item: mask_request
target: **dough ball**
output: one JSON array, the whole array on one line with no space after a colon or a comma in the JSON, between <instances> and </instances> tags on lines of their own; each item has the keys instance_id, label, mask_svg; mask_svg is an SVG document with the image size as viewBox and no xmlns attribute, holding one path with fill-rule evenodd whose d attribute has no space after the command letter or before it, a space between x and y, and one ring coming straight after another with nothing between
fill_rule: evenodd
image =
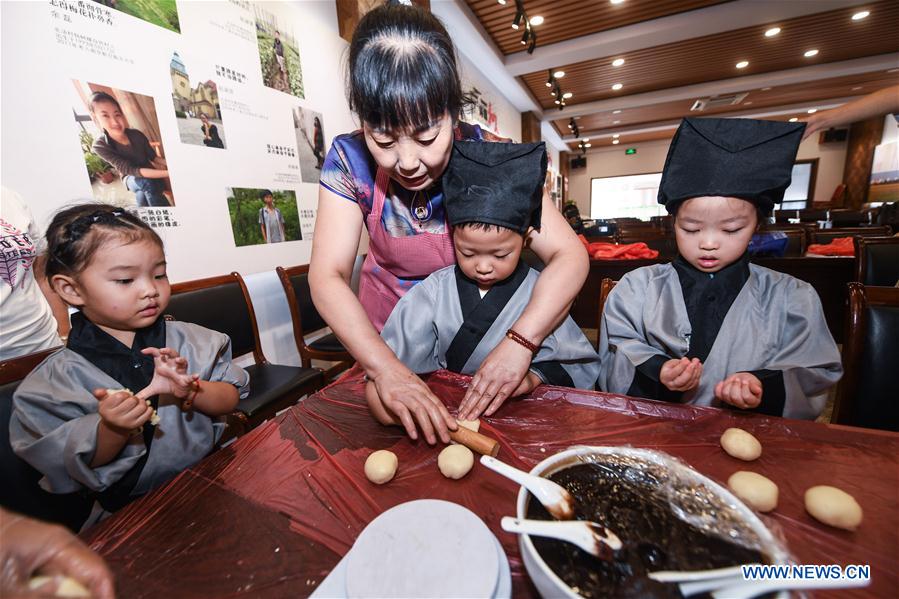
<instances>
[{"instance_id":1,"label":"dough ball","mask_svg":"<svg viewBox=\"0 0 899 599\"><path fill-rule=\"evenodd\" d=\"M762 453L762 447L759 441L751 434L744 430L737 428L728 428L722 435L720 439L720 443L725 452L731 456L746 461L753 461L760 457Z\"/></svg>"},{"instance_id":2,"label":"dough ball","mask_svg":"<svg viewBox=\"0 0 899 599\"><path fill-rule=\"evenodd\" d=\"M804 502L806 510L816 519L825 524L835 527L854 531L861 523L863 518L863 510L852 496L838 488L830 486L823 485L810 488L805 492Z\"/></svg>"},{"instance_id":3,"label":"dough ball","mask_svg":"<svg viewBox=\"0 0 899 599\"><path fill-rule=\"evenodd\" d=\"M459 479L465 476L472 469L474 462L474 454L470 449L462 445L450 445L443 449L438 456L438 467L444 476L451 479Z\"/></svg>"},{"instance_id":4,"label":"dough ball","mask_svg":"<svg viewBox=\"0 0 899 599\"><path fill-rule=\"evenodd\" d=\"M479 432L480 423L480 419L470 420L457 420L457 424L461 427L465 428L474 432Z\"/></svg>"},{"instance_id":5,"label":"dough ball","mask_svg":"<svg viewBox=\"0 0 899 599\"><path fill-rule=\"evenodd\" d=\"M29 579L28 588L31 590L37 590L52 581L58 582L57 590L53 596L73 598L80 597L91 597L90 592L80 583L76 580L65 576L37 576Z\"/></svg>"},{"instance_id":6,"label":"dough ball","mask_svg":"<svg viewBox=\"0 0 899 599\"><path fill-rule=\"evenodd\" d=\"M386 450L378 450L369 455L365 463L364 469L366 477L372 482L378 484L383 484L389 482L394 476L398 467L398 458L393 452Z\"/></svg>"},{"instance_id":7,"label":"dough ball","mask_svg":"<svg viewBox=\"0 0 899 599\"><path fill-rule=\"evenodd\" d=\"M743 501L750 507L760 512L767 512L776 508L778 500L778 488L776 484L762 475L748 471L738 471L729 478L727 483L729 488Z\"/></svg>"}]
</instances>

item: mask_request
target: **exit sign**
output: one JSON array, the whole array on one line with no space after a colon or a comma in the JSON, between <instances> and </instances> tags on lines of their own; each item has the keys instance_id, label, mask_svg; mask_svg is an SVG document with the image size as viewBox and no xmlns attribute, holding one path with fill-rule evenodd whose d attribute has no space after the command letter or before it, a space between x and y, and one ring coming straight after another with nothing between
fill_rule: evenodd
<instances>
[{"instance_id":1,"label":"exit sign","mask_svg":"<svg viewBox=\"0 0 899 599\"><path fill-rule=\"evenodd\" d=\"M625 154L628 155L633 155L637 153L637 149L635 148L628 148L625 150Z\"/></svg>"}]
</instances>

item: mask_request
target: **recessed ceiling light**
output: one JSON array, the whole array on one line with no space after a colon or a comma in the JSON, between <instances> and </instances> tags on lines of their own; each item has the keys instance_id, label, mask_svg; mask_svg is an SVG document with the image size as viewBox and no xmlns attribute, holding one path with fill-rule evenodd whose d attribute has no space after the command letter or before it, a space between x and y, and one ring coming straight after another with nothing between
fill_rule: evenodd
<instances>
[{"instance_id":1,"label":"recessed ceiling light","mask_svg":"<svg viewBox=\"0 0 899 599\"><path fill-rule=\"evenodd\" d=\"M612 111L612 114L619 114L623 111L619 109L617 109Z\"/></svg>"},{"instance_id":2,"label":"recessed ceiling light","mask_svg":"<svg viewBox=\"0 0 899 599\"><path fill-rule=\"evenodd\" d=\"M553 77L557 79L563 78L566 74L566 72L562 70L558 70L553 73Z\"/></svg>"},{"instance_id":3,"label":"recessed ceiling light","mask_svg":"<svg viewBox=\"0 0 899 599\"><path fill-rule=\"evenodd\" d=\"M796 122L798 121L798 117L793 117L789 119L789 122Z\"/></svg>"},{"instance_id":4,"label":"recessed ceiling light","mask_svg":"<svg viewBox=\"0 0 899 599\"><path fill-rule=\"evenodd\" d=\"M612 142L612 144L616 145L620 143L620 140L618 139L613 139Z\"/></svg>"},{"instance_id":5,"label":"recessed ceiling light","mask_svg":"<svg viewBox=\"0 0 899 599\"><path fill-rule=\"evenodd\" d=\"M529 19L529 23L533 26L538 26L544 23L544 17L539 15L537 15Z\"/></svg>"},{"instance_id":6,"label":"recessed ceiling light","mask_svg":"<svg viewBox=\"0 0 899 599\"><path fill-rule=\"evenodd\" d=\"M868 11L861 11L856 13L852 15L852 20L857 21L859 21L869 16L870 12Z\"/></svg>"},{"instance_id":7,"label":"recessed ceiling light","mask_svg":"<svg viewBox=\"0 0 899 599\"><path fill-rule=\"evenodd\" d=\"M583 138L582 142L583 141L585 143L589 142L591 140L588 138Z\"/></svg>"},{"instance_id":8,"label":"recessed ceiling light","mask_svg":"<svg viewBox=\"0 0 899 599\"><path fill-rule=\"evenodd\" d=\"M862 89L864 87L862 86L856 86L851 88L851 91L857 91Z\"/></svg>"},{"instance_id":9,"label":"recessed ceiling light","mask_svg":"<svg viewBox=\"0 0 899 599\"><path fill-rule=\"evenodd\" d=\"M616 134L618 133L612 135L614 136L611 136L615 139L619 138L620 134Z\"/></svg>"},{"instance_id":10,"label":"recessed ceiling light","mask_svg":"<svg viewBox=\"0 0 899 599\"><path fill-rule=\"evenodd\" d=\"M769 87L765 87L760 89L762 90L760 91L769 91L773 88Z\"/></svg>"},{"instance_id":11,"label":"recessed ceiling light","mask_svg":"<svg viewBox=\"0 0 899 599\"><path fill-rule=\"evenodd\" d=\"M818 54L820 52L816 49L811 49L807 51L804 54L805 57L812 57Z\"/></svg>"},{"instance_id":12,"label":"recessed ceiling light","mask_svg":"<svg viewBox=\"0 0 899 599\"><path fill-rule=\"evenodd\" d=\"M741 69L748 67L749 63L749 62L744 60L737 63L735 64L736 68Z\"/></svg>"},{"instance_id":13,"label":"recessed ceiling light","mask_svg":"<svg viewBox=\"0 0 899 599\"><path fill-rule=\"evenodd\" d=\"M563 94L563 98L565 99L569 99L574 96L572 92L566 92Z\"/></svg>"},{"instance_id":14,"label":"recessed ceiling light","mask_svg":"<svg viewBox=\"0 0 899 599\"><path fill-rule=\"evenodd\" d=\"M498 0L498 2L500 5L504 5L506 4L506 0Z\"/></svg>"},{"instance_id":15,"label":"recessed ceiling light","mask_svg":"<svg viewBox=\"0 0 899 599\"><path fill-rule=\"evenodd\" d=\"M780 33L781 32L781 28L777 27L773 27L765 31L765 36L768 37L773 37Z\"/></svg>"},{"instance_id":16,"label":"recessed ceiling light","mask_svg":"<svg viewBox=\"0 0 899 599\"><path fill-rule=\"evenodd\" d=\"M626 0L610 0L610 3L614 5L620 4L624 2Z\"/></svg>"},{"instance_id":17,"label":"recessed ceiling light","mask_svg":"<svg viewBox=\"0 0 899 599\"><path fill-rule=\"evenodd\" d=\"M817 112L817 109L815 108L810 108L812 109L808 109L807 112L809 114L813 114Z\"/></svg>"},{"instance_id":18,"label":"recessed ceiling light","mask_svg":"<svg viewBox=\"0 0 899 599\"><path fill-rule=\"evenodd\" d=\"M553 102L557 105L559 105L561 100L557 99Z\"/></svg>"},{"instance_id":19,"label":"recessed ceiling light","mask_svg":"<svg viewBox=\"0 0 899 599\"><path fill-rule=\"evenodd\" d=\"M585 148L589 148L593 146L592 145L591 143L585 143L584 146Z\"/></svg>"},{"instance_id":20,"label":"recessed ceiling light","mask_svg":"<svg viewBox=\"0 0 899 599\"><path fill-rule=\"evenodd\" d=\"M750 105L754 104L753 103L752 101L749 101L742 103L747 106Z\"/></svg>"},{"instance_id":21,"label":"recessed ceiling light","mask_svg":"<svg viewBox=\"0 0 899 599\"><path fill-rule=\"evenodd\" d=\"M619 83L616 83L612 85L611 89L615 91L617 91L623 88L623 84Z\"/></svg>"},{"instance_id":22,"label":"recessed ceiling light","mask_svg":"<svg viewBox=\"0 0 899 599\"><path fill-rule=\"evenodd\" d=\"M618 58L614 60L613 59L612 66L614 67L618 67L622 66L625 62L626 61L622 58Z\"/></svg>"},{"instance_id":23,"label":"recessed ceiling light","mask_svg":"<svg viewBox=\"0 0 899 599\"><path fill-rule=\"evenodd\" d=\"M620 124L621 121L619 120L614 120L613 123L615 125Z\"/></svg>"}]
</instances>

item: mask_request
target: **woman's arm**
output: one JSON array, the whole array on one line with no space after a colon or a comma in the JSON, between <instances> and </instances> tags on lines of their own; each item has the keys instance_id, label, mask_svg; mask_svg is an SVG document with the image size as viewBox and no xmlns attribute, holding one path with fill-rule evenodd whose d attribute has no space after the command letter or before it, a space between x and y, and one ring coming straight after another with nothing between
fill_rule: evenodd
<instances>
[{"instance_id":1,"label":"woman's arm","mask_svg":"<svg viewBox=\"0 0 899 599\"><path fill-rule=\"evenodd\" d=\"M583 245L544 191L542 206L541 230L530 235L530 247L546 265L539 277L528 305L513 327L515 331L537 345L564 320L589 271L589 258ZM485 412L489 417L512 394L526 376L533 356L527 349L505 337L482 363L473 378L459 411L461 419L475 419Z\"/></svg>"},{"instance_id":2,"label":"woman's arm","mask_svg":"<svg viewBox=\"0 0 899 599\"><path fill-rule=\"evenodd\" d=\"M167 178L169 175L167 170L156 169L154 168L138 168L139 176L146 178L151 179Z\"/></svg>"},{"instance_id":3,"label":"woman's arm","mask_svg":"<svg viewBox=\"0 0 899 599\"><path fill-rule=\"evenodd\" d=\"M844 125L874 117L899 112L899 85L880 90L848 103L833 109L816 113L806 119L807 126L802 139L807 138L817 131L837 126Z\"/></svg>"},{"instance_id":4,"label":"woman's arm","mask_svg":"<svg viewBox=\"0 0 899 599\"><path fill-rule=\"evenodd\" d=\"M417 433L411 419L415 420L429 443L435 443L438 435L443 442L449 443L448 429L456 430L456 423L444 406L420 379L399 361L374 328L358 299L350 288L349 283L363 226L363 217L358 205L320 186L318 210L309 275L312 297L318 311L350 353L377 387L378 393L385 406L404 422L411 438L417 438Z\"/></svg>"}]
</instances>

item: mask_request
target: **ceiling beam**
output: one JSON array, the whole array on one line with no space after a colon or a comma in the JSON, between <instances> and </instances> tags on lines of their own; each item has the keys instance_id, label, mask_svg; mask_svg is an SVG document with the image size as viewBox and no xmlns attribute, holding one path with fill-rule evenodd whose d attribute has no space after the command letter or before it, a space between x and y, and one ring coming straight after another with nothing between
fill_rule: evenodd
<instances>
[{"instance_id":1,"label":"ceiling beam","mask_svg":"<svg viewBox=\"0 0 899 599\"><path fill-rule=\"evenodd\" d=\"M585 103L566 106L564 112L550 111L544 114L543 119L552 121L561 118L577 117L617 109L625 109L675 101L748 91L765 87L775 87L809 82L824 79L854 75L896 68L899 64L899 52L882 55L746 76L636 94Z\"/></svg>"},{"instance_id":2,"label":"ceiling beam","mask_svg":"<svg viewBox=\"0 0 899 599\"><path fill-rule=\"evenodd\" d=\"M604 57L620 55L639 50L758 25L772 24L793 18L852 6L861 3L844 0L738 0L721 4L646 21L544 46L539 45L532 55L520 51L504 58L507 72L514 76L551 69ZM432 10L439 15L438 7L448 2L432 0Z\"/></svg>"},{"instance_id":3,"label":"ceiling beam","mask_svg":"<svg viewBox=\"0 0 899 599\"><path fill-rule=\"evenodd\" d=\"M520 112L533 112L542 120L543 110L524 84L507 70L503 62L503 56L477 18L462 0L431 0L431 12L439 17L448 31L457 51L465 55L487 80L493 83L502 93L506 100Z\"/></svg>"}]
</instances>

